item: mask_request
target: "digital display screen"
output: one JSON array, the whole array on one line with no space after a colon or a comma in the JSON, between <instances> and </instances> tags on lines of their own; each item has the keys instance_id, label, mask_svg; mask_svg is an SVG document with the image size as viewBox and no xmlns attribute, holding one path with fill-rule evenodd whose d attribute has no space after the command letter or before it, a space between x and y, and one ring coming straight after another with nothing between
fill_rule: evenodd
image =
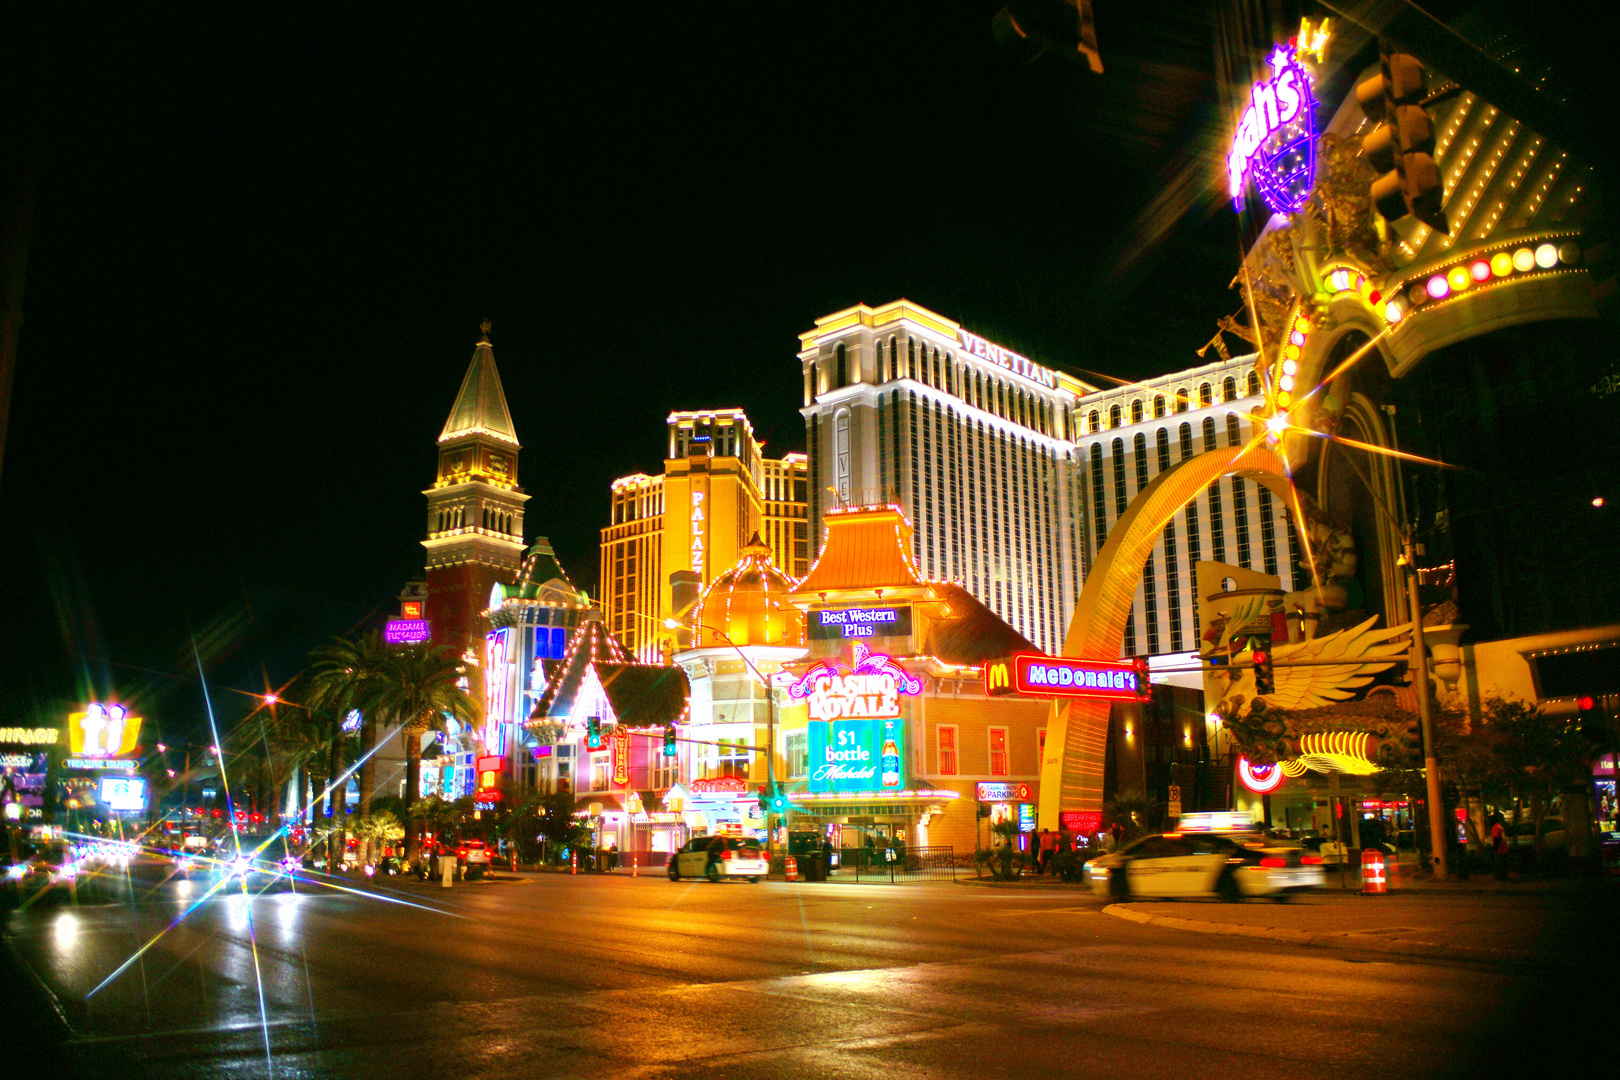
<instances>
[{"instance_id":1,"label":"digital display screen","mask_svg":"<svg viewBox=\"0 0 1620 1080\"><path fill-rule=\"evenodd\" d=\"M105 776L100 780L99 801L110 810L139 812L145 808L146 779L138 777L119 777Z\"/></svg>"}]
</instances>

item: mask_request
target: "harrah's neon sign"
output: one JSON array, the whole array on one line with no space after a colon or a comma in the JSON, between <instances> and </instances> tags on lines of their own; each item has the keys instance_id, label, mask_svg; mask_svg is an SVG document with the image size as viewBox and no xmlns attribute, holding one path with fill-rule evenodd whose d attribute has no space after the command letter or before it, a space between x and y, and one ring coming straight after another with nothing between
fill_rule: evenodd
<instances>
[{"instance_id":1,"label":"harrah's neon sign","mask_svg":"<svg viewBox=\"0 0 1620 1080\"><path fill-rule=\"evenodd\" d=\"M1268 59L1274 75L1253 85L1250 102L1238 126L1228 158L1230 196L1240 207L1245 180L1252 169L1261 198L1276 213L1294 213L1306 204L1315 180L1315 104L1307 73L1287 46L1277 45Z\"/></svg>"},{"instance_id":2,"label":"harrah's neon sign","mask_svg":"<svg viewBox=\"0 0 1620 1080\"><path fill-rule=\"evenodd\" d=\"M813 720L874 719L892 718L900 715L899 694L914 695L921 693L921 681L911 677L887 655L870 653L864 645L856 643L851 647L852 665L837 659L824 660L814 665L796 682L789 687L789 696L795 700L807 700L809 718Z\"/></svg>"}]
</instances>

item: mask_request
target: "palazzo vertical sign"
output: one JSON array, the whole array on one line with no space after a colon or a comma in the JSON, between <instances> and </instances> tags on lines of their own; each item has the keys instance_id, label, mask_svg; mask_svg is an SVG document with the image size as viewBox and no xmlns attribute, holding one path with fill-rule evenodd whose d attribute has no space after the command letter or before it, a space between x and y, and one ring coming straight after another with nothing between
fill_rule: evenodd
<instances>
[{"instance_id":1,"label":"palazzo vertical sign","mask_svg":"<svg viewBox=\"0 0 1620 1080\"><path fill-rule=\"evenodd\" d=\"M690 494L691 569L702 579L706 580L705 568L706 562L706 515L703 507L708 492L696 489L695 484Z\"/></svg>"}]
</instances>

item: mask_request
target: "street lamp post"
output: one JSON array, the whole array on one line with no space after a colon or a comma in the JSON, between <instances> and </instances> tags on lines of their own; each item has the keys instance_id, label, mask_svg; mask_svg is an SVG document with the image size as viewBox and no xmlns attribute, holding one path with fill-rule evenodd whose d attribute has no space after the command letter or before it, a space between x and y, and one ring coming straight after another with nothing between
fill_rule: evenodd
<instances>
[{"instance_id":1,"label":"street lamp post","mask_svg":"<svg viewBox=\"0 0 1620 1080\"><path fill-rule=\"evenodd\" d=\"M709 630L734 650L752 675L764 688L767 700L767 729L766 752L767 790L773 797L776 789L774 774L776 711L773 688L771 684L742 650L729 636L719 629L707 624L693 623L690 628ZM675 630L684 628L685 624L668 617L664 622L666 629ZM771 819L775 812L767 808L767 832L771 832Z\"/></svg>"}]
</instances>

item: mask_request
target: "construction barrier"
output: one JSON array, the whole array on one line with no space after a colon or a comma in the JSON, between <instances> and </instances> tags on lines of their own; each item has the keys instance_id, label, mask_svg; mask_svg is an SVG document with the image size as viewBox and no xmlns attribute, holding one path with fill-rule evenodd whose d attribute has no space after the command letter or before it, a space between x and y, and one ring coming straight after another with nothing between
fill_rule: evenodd
<instances>
[{"instance_id":1,"label":"construction barrier","mask_svg":"<svg viewBox=\"0 0 1620 1080\"><path fill-rule=\"evenodd\" d=\"M1364 849L1361 857L1363 886L1361 891L1362 895L1383 895L1387 894L1386 859L1384 853L1374 848Z\"/></svg>"}]
</instances>

